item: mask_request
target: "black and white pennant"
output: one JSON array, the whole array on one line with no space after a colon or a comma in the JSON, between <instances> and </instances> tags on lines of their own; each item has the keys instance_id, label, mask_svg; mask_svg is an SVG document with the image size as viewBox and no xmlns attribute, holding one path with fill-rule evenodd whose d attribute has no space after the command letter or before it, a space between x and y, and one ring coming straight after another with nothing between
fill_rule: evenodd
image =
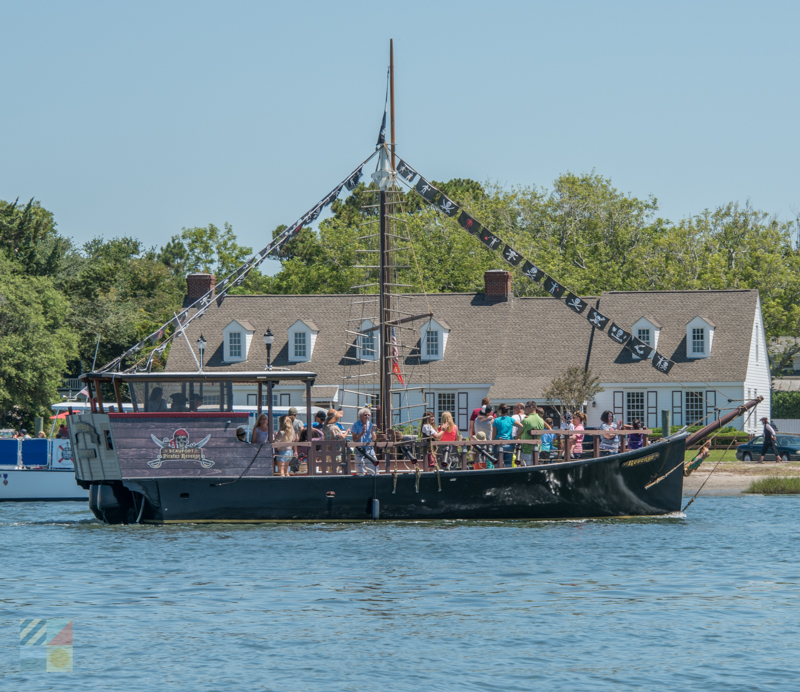
<instances>
[{"instance_id":1,"label":"black and white pennant","mask_svg":"<svg viewBox=\"0 0 800 692\"><path fill-rule=\"evenodd\" d=\"M489 248L493 250L497 248L501 242L501 240L487 229L483 228L479 236L481 241Z\"/></svg>"},{"instance_id":2,"label":"black and white pennant","mask_svg":"<svg viewBox=\"0 0 800 692\"><path fill-rule=\"evenodd\" d=\"M529 261L525 261L521 271L526 276L530 279L538 283L545 275L543 271Z\"/></svg>"},{"instance_id":3,"label":"black and white pennant","mask_svg":"<svg viewBox=\"0 0 800 692\"><path fill-rule=\"evenodd\" d=\"M547 276L544 283L544 289L552 296L560 299L566 290L564 286L560 284L551 277Z\"/></svg>"},{"instance_id":4,"label":"black and white pennant","mask_svg":"<svg viewBox=\"0 0 800 692\"><path fill-rule=\"evenodd\" d=\"M459 210L458 206L443 194L441 194L438 200L436 205L438 209L444 213L449 217L453 217Z\"/></svg>"},{"instance_id":5,"label":"black and white pennant","mask_svg":"<svg viewBox=\"0 0 800 692\"><path fill-rule=\"evenodd\" d=\"M465 212L462 212L458 219L458 223L466 230L473 235L479 236L482 229L481 223L479 223Z\"/></svg>"},{"instance_id":6,"label":"black and white pennant","mask_svg":"<svg viewBox=\"0 0 800 692\"><path fill-rule=\"evenodd\" d=\"M402 177L410 183L412 182L417 175L416 171L401 159L397 167L397 174Z\"/></svg>"},{"instance_id":7,"label":"black and white pennant","mask_svg":"<svg viewBox=\"0 0 800 692\"><path fill-rule=\"evenodd\" d=\"M636 337L632 337L627 343L626 346L634 355L642 359L647 358L653 349L648 344Z\"/></svg>"},{"instance_id":8,"label":"black and white pennant","mask_svg":"<svg viewBox=\"0 0 800 692\"><path fill-rule=\"evenodd\" d=\"M506 245L502 252L503 258L510 264L515 267L519 265L523 259L522 255L517 252L512 248Z\"/></svg>"},{"instance_id":9,"label":"black and white pennant","mask_svg":"<svg viewBox=\"0 0 800 692\"><path fill-rule=\"evenodd\" d=\"M354 190L358 184L362 176L363 165L350 176L344 184L346 188L350 191Z\"/></svg>"},{"instance_id":10,"label":"black and white pennant","mask_svg":"<svg viewBox=\"0 0 800 692\"><path fill-rule=\"evenodd\" d=\"M595 327L599 328L600 330L604 330L609 320L610 319L599 313L595 308L591 308L587 316L588 321Z\"/></svg>"},{"instance_id":11,"label":"black and white pennant","mask_svg":"<svg viewBox=\"0 0 800 692\"><path fill-rule=\"evenodd\" d=\"M657 352L654 353L651 365L657 370L666 374L670 372L675 363Z\"/></svg>"},{"instance_id":12,"label":"black and white pennant","mask_svg":"<svg viewBox=\"0 0 800 692\"><path fill-rule=\"evenodd\" d=\"M630 339L632 335L616 324L617 323L612 322L608 332L608 336L613 340L618 343L624 345Z\"/></svg>"},{"instance_id":13,"label":"black and white pennant","mask_svg":"<svg viewBox=\"0 0 800 692\"><path fill-rule=\"evenodd\" d=\"M415 187L416 191L428 202L433 203L437 196L439 191L420 175L417 185Z\"/></svg>"},{"instance_id":14,"label":"black and white pennant","mask_svg":"<svg viewBox=\"0 0 800 692\"><path fill-rule=\"evenodd\" d=\"M584 301L570 292L567 292L567 295L565 299L566 305L571 309L578 314L582 314L588 304Z\"/></svg>"}]
</instances>

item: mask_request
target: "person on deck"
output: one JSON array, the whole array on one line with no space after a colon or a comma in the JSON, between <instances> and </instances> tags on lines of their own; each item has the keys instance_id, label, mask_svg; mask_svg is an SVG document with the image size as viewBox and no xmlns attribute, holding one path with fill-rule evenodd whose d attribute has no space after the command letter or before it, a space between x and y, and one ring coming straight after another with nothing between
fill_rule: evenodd
<instances>
[{"instance_id":1,"label":"person on deck","mask_svg":"<svg viewBox=\"0 0 800 692\"><path fill-rule=\"evenodd\" d=\"M493 407L490 405L484 405L477 417L472 423L473 437L479 432L484 432L487 440L492 440L492 428L495 418Z\"/></svg>"},{"instance_id":2,"label":"person on deck","mask_svg":"<svg viewBox=\"0 0 800 692\"><path fill-rule=\"evenodd\" d=\"M474 423L478 417L480 415L485 412L485 408L491 405L491 400L487 397L482 399L481 406L473 410L470 419L469 438L472 439L475 437L475 432Z\"/></svg>"},{"instance_id":3,"label":"person on deck","mask_svg":"<svg viewBox=\"0 0 800 692\"><path fill-rule=\"evenodd\" d=\"M541 444L540 459L550 460L553 456L555 435L551 433L541 435ZM545 426L548 430L552 430L553 420L550 416L544 419Z\"/></svg>"},{"instance_id":4,"label":"person on deck","mask_svg":"<svg viewBox=\"0 0 800 692\"><path fill-rule=\"evenodd\" d=\"M367 455L374 457L374 449L372 443L376 437L376 431L375 427L371 421L371 414L368 408L361 408L358 413L358 419L351 429L353 441L362 444L355 448L356 466L356 472L360 477L366 474L377 475L377 469L371 460Z\"/></svg>"},{"instance_id":5,"label":"person on deck","mask_svg":"<svg viewBox=\"0 0 800 692\"><path fill-rule=\"evenodd\" d=\"M570 443L571 447L571 458L581 458L583 455L583 443L584 435L580 434L571 437ZM581 411L576 411L572 419L573 425L573 430L578 431L584 431L587 418L585 413Z\"/></svg>"},{"instance_id":6,"label":"person on deck","mask_svg":"<svg viewBox=\"0 0 800 692\"><path fill-rule=\"evenodd\" d=\"M778 453L776 432L772 425L770 425L767 417L763 417L761 421L764 425L763 434L764 440L762 446L760 460L756 463L763 463L765 455L771 448L776 457L776 461L780 461L780 457Z\"/></svg>"},{"instance_id":7,"label":"person on deck","mask_svg":"<svg viewBox=\"0 0 800 692\"><path fill-rule=\"evenodd\" d=\"M292 424L294 428L295 432L296 439L298 439L303 430L305 426L303 422L297 418L298 412L296 407L290 407L288 413L288 417L291 418Z\"/></svg>"},{"instance_id":8,"label":"person on deck","mask_svg":"<svg viewBox=\"0 0 800 692\"><path fill-rule=\"evenodd\" d=\"M262 413L258 418L252 432L251 439L251 443L256 444L270 443L269 436L268 414Z\"/></svg>"},{"instance_id":9,"label":"person on deck","mask_svg":"<svg viewBox=\"0 0 800 692\"><path fill-rule=\"evenodd\" d=\"M163 391L161 387L154 387L151 392L145 408L146 412L168 412L168 406L166 401L163 397Z\"/></svg>"},{"instance_id":10,"label":"person on deck","mask_svg":"<svg viewBox=\"0 0 800 692\"><path fill-rule=\"evenodd\" d=\"M606 432L600 435L600 440L599 447L601 457L619 453L619 437L611 432L619 429L622 425L622 421L614 422L612 412L607 410L601 416L601 429Z\"/></svg>"},{"instance_id":11,"label":"person on deck","mask_svg":"<svg viewBox=\"0 0 800 692\"><path fill-rule=\"evenodd\" d=\"M442 412L441 423L438 432L440 435L437 439L441 441L449 442L459 440L458 428L454 421L452 413L448 411ZM443 460L442 466L446 468L449 466L448 458L453 449L451 446L445 446L440 449Z\"/></svg>"},{"instance_id":12,"label":"person on deck","mask_svg":"<svg viewBox=\"0 0 800 692\"><path fill-rule=\"evenodd\" d=\"M492 440L512 440L515 428L515 420L509 415L509 407L505 404L499 405L499 416L493 421L491 430ZM498 460L498 467L512 467L513 444L498 445L495 449L495 455Z\"/></svg>"},{"instance_id":13,"label":"person on deck","mask_svg":"<svg viewBox=\"0 0 800 692\"><path fill-rule=\"evenodd\" d=\"M191 395L190 400L189 412L198 412L200 408L203 404L203 396L197 393Z\"/></svg>"},{"instance_id":14,"label":"person on deck","mask_svg":"<svg viewBox=\"0 0 800 692\"><path fill-rule=\"evenodd\" d=\"M515 422L520 425L514 427L514 439L518 439L521 433L522 423L525 417L525 407L524 403L516 403L513 408L513 415L511 416Z\"/></svg>"},{"instance_id":15,"label":"person on deck","mask_svg":"<svg viewBox=\"0 0 800 692\"><path fill-rule=\"evenodd\" d=\"M628 436L628 447L632 450L641 448L643 444L643 434L635 433ZM632 425L632 430L639 430L643 429L643 425L640 419L635 419Z\"/></svg>"},{"instance_id":16,"label":"person on deck","mask_svg":"<svg viewBox=\"0 0 800 692\"><path fill-rule=\"evenodd\" d=\"M538 436L531 435L531 431L536 431L545 429L545 425L544 421L537 412L536 401L528 401L525 405L525 410L526 416L521 423L522 429L520 435L520 440L529 440L534 441L530 444L526 444L522 445L520 453L520 465L527 466L532 466L534 463L534 451L538 452L539 444Z\"/></svg>"},{"instance_id":17,"label":"person on deck","mask_svg":"<svg viewBox=\"0 0 800 692\"><path fill-rule=\"evenodd\" d=\"M435 425L435 418L433 412L427 410L422 418L420 432L420 447L427 467L431 468L435 467L436 459L434 451L430 443L431 441L440 439L441 434L437 432Z\"/></svg>"},{"instance_id":18,"label":"person on deck","mask_svg":"<svg viewBox=\"0 0 800 692\"><path fill-rule=\"evenodd\" d=\"M275 443L282 443L293 442L297 439L290 415L280 416L279 423L279 430L275 438ZM275 453L275 460L277 463L279 476L289 476L288 469L294 455L294 446L279 449Z\"/></svg>"},{"instance_id":19,"label":"person on deck","mask_svg":"<svg viewBox=\"0 0 800 692\"><path fill-rule=\"evenodd\" d=\"M321 429L325 425L326 415L324 411L321 410L316 413L314 417L314 421L312 425L313 428L317 428Z\"/></svg>"},{"instance_id":20,"label":"person on deck","mask_svg":"<svg viewBox=\"0 0 800 692\"><path fill-rule=\"evenodd\" d=\"M187 398L184 394L180 392L176 392L169 396L172 401L170 408L170 412L186 412L189 410L187 404Z\"/></svg>"}]
</instances>

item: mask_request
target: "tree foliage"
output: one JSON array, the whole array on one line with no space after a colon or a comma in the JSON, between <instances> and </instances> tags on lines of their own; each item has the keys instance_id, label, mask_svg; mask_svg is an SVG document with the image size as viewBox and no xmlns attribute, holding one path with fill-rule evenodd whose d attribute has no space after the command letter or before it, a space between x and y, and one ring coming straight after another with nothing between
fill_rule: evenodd
<instances>
[{"instance_id":1,"label":"tree foliage","mask_svg":"<svg viewBox=\"0 0 800 692\"><path fill-rule=\"evenodd\" d=\"M796 391L778 391L771 394L771 403L772 417L779 419L800 419L800 392Z\"/></svg>"},{"instance_id":2,"label":"tree foliage","mask_svg":"<svg viewBox=\"0 0 800 692\"><path fill-rule=\"evenodd\" d=\"M591 371L578 366L568 366L564 371L555 377L543 393L546 398L552 400L559 400L566 410L575 411L580 409L605 389L600 384L600 378L592 375Z\"/></svg>"}]
</instances>

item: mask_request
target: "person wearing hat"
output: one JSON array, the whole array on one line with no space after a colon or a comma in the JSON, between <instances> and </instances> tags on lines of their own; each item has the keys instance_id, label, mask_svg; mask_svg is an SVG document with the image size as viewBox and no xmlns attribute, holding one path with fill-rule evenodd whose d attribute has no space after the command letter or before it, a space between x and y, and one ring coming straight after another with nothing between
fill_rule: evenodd
<instances>
[{"instance_id":1,"label":"person wearing hat","mask_svg":"<svg viewBox=\"0 0 800 692\"><path fill-rule=\"evenodd\" d=\"M337 421L342 417L344 411L337 411L334 409L330 409L327 413L322 429L325 441L339 440L344 439L346 433L342 430L340 425L337 425Z\"/></svg>"},{"instance_id":2,"label":"person wearing hat","mask_svg":"<svg viewBox=\"0 0 800 692\"><path fill-rule=\"evenodd\" d=\"M325 424L326 418L326 414L324 410L320 410L315 413L314 420L312 427L317 429L321 429Z\"/></svg>"},{"instance_id":3,"label":"person wearing hat","mask_svg":"<svg viewBox=\"0 0 800 692\"><path fill-rule=\"evenodd\" d=\"M302 432L305 426L302 421L297 418L298 412L297 407L291 406L288 411L288 415L292 422L295 432L296 438L294 439L299 439Z\"/></svg>"},{"instance_id":4,"label":"person wearing hat","mask_svg":"<svg viewBox=\"0 0 800 692\"><path fill-rule=\"evenodd\" d=\"M170 398L172 401L170 408L170 412L186 412L189 410L187 406L187 398L182 392L177 392L170 395Z\"/></svg>"},{"instance_id":5,"label":"person wearing hat","mask_svg":"<svg viewBox=\"0 0 800 692\"><path fill-rule=\"evenodd\" d=\"M190 400L189 411L192 412L198 412L200 408L203 404L203 396L198 393L191 394Z\"/></svg>"},{"instance_id":6,"label":"person wearing hat","mask_svg":"<svg viewBox=\"0 0 800 692\"><path fill-rule=\"evenodd\" d=\"M776 433L774 428L770 425L767 417L762 417L761 421L764 425L764 440L762 446L760 460L756 463L763 463L765 455L768 451L771 448L776 457L776 461L780 461L780 457L778 453Z\"/></svg>"},{"instance_id":7,"label":"person wearing hat","mask_svg":"<svg viewBox=\"0 0 800 692\"><path fill-rule=\"evenodd\" d=\"M28 434L28 433L26 429L21 429L20 432L20 437L25 440L29 440L33 438Z\"/></svg>"}]
</instances>

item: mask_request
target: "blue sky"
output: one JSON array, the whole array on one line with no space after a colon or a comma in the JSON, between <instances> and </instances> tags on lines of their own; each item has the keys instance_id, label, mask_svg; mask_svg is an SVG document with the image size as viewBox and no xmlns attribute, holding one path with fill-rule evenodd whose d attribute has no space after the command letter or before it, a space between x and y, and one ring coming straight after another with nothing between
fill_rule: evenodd
<instances>
[{"instance_id":1,"label":"blue sky","mask_svg":"<svg viewBox=\"0 0 800 692\"><path fill-rule=\"evenodd\" d=\"M549 186L560 173L597 171L622 191L658 198L662 216L675 220L733 201L746 202L788 221L800 210L797 68L800 64L800 2L473 2L468 0L391 3L361 2L54 2L5 0L0 54L5 86L0 118L0 200L36 198L55 214L60 231L80 244L95 236L135 236L148 245L161 245L183 227L230 222L242 243L261 249L277 224L294 221L373 150L383 106L389 37L395 40L398 153L429 179L471 178L508 185Z\"/></svg>"}]
</instances>

